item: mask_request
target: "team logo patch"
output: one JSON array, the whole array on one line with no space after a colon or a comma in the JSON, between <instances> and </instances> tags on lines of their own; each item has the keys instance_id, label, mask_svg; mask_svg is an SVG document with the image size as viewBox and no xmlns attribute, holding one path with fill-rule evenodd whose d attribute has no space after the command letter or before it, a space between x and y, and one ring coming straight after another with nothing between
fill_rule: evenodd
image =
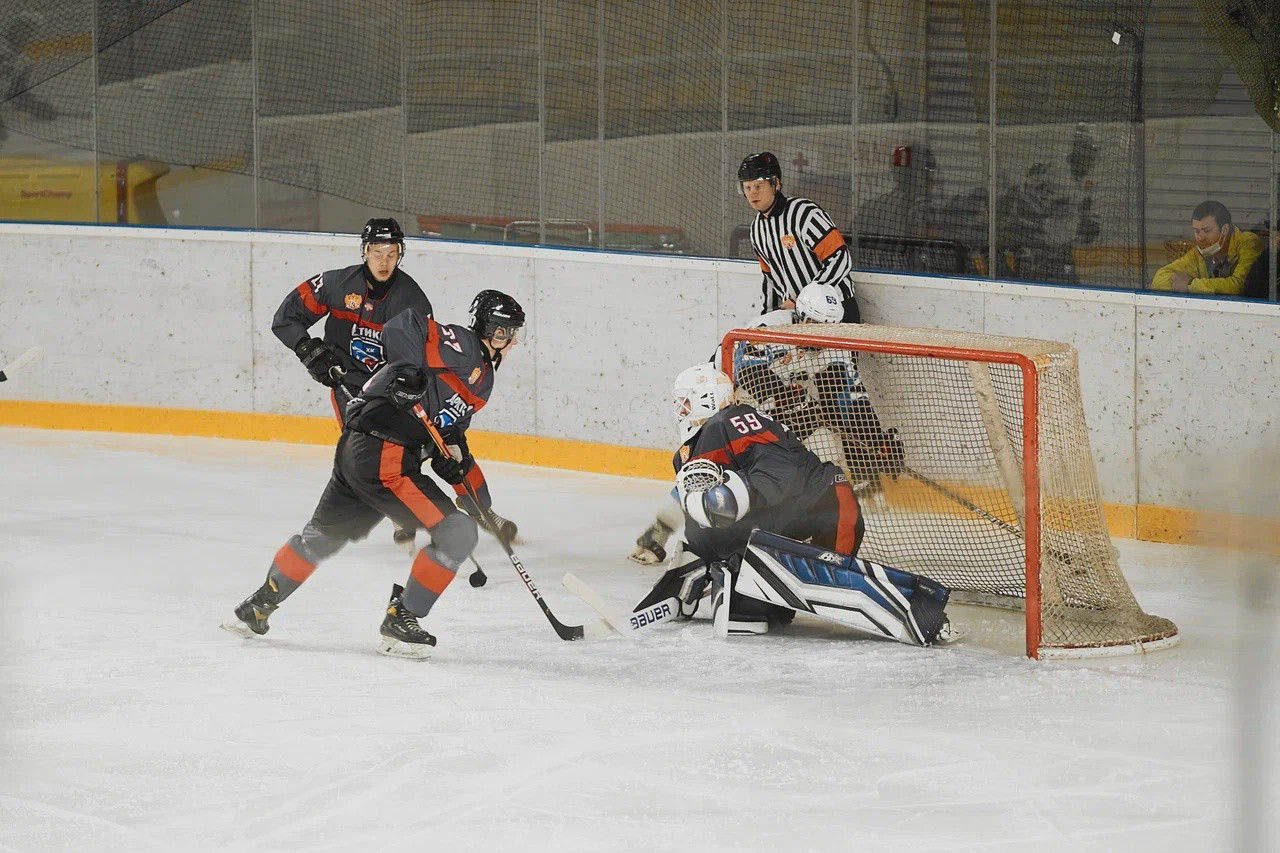
<instances>
[{"instance_id":1,"label":"team logo patch","mask_svg":"<svg viewBox=\"0 0 1280 853\"><path fill-rule=\"evenodd\" d=\"M362 339L352 339L350 349L351 356L371 371L377 369L383 362L383 348L380 342Z\"/></svg>"},{"instance_id":2,"label":"team logo patch","mask_svg":"<svg viewBox=\"0 0 1280 853\"><path fill-rule=\"evenodd\" d=\"M682 445L679 450L679 454L682 464L689 462L690 452L690 448L686 445Z\"/></svg>"},{"instance_id":3,"label":"team logo patch","mask_svg":"<svg viewBox=\"0 0 1280 853\"><path fill-rule=\"evenodd\" d=\"M477 367L471 373L467 381L469 385L474 385L482 375L482 368Z\"/></svg>"},{"instance_id":4,"label":"team logo patch","mask_svg":"<svg viewBox=\"0 0 1280 853\"><path fill-rule=\"evenodd\" d=\"M796 248L796 240L794 236L786 233L781 239L782 246L788 250Z\"/></svg>"},{"instance_id":5,"label":"team logo patch","mask_svg":"<svg viewBox=\"0 0 1280 853\"><path fill-rule=\"evenodd\" d=\"M345 305L348 309L353 310L358 309L361 305L363 301L363 297L358 294L347 294L345 297Z\"/></svg>"}]
</instances>

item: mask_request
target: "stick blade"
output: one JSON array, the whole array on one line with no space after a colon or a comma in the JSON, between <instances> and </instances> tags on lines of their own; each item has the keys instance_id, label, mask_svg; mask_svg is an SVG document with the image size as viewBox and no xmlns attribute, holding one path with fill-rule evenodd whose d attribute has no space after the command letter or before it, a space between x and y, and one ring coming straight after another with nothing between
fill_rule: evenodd
<instances>
[{"instance_id":1,"label":"stick blade","mask_svg":"<svg viewBox=\"0 0 1280 853\"><path fill-rule=\"evenodd\" d=\"M33 346L20 355L18 358L0 370L0 381L6 381L14 374L19 372L40 359L44 353L39 346Z\"/></svg>"},{"instance_id":2,"label":"stick blade","mask_svg":"<svg viewBox=\"0 0 1280 853\"><path fill-rule=\"evenodd\" d=\"M598 613L607 625L617 633L630 639L636 639L636 632L627 619L613 611L611 607L592 589L572 573L567 573L562 580L562 585L569 591Z\"/></svg>"}]
</instances>

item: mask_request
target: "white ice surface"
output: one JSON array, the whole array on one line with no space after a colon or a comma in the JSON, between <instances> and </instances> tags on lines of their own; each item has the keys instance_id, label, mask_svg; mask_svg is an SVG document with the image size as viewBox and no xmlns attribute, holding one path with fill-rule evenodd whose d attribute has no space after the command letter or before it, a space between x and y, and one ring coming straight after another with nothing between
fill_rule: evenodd
<instances>
[{"instance_id":1,"label":"white ice surface","mask_svg":"<svg viewBox=\"0 0 1280 853\"><path fill-rule=\"evenodd\" d=\"M495 542L483 538L477 555L492 580L484 590L455 582L425 623L441 640L433 660L420 664L376 655L377 630L391 583L404 580L410 562L384 525L324 565L274 616L268 637L246 642L217 628L235 604L259 586L274 551L305 522L328 475L331 451L319 447L0 428L0 850L611 851L1198 851L1280 849L1274 809L1277 762L1274 561L1224 551L1117 541L1126 572L1143 606L1180 624L1182 645L1144 657L1037 663L1018 656L1020 616L953 606L953 619L970 632L957 646L931 651L864 639L816 622L798 622L784 635L718 641L705 621L656 628L651 639L562 642L555 636ZM658 482L486 464L500 511L519 522L525 542L516 549L560 619L577 623L594 616L558 585L564 571L575 572L620 608L639 599L658 575L623 559L666 488Z\"/></svg>"}]
</instances>

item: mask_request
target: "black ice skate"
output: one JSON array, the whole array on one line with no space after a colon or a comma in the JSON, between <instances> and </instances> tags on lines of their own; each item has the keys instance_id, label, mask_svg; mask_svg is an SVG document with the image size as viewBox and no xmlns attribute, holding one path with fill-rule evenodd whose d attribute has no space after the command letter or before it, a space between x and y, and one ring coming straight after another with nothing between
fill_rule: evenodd
<instances>
[{"instance_id":1,"label":"black ice skate","mask_svg":"<svg viewBox=\"0 0 1280 853\"><path fill-rule=\"evenodd\" d=\"M636 549L629 557L632 561L646 565L654 565L662 563L666 560L667 553L664 547L673 530L660 520L656 520L636 541Z\"/></svg>"},{"instance_id":2,"label":"black ice skate","mask_svg":"<svg viewBox=\"0 0 1280 853\"><path fill-rule=\"evenodd\" d=\"M404 607L401 600L403 589L399 584L394 586L380 631L382 638L379 651L385 655L420 660L428 659L436 644L436 638L419 625L418 618Z\"/></svg>"},{"instance_id":3,"label":"black ice skate","mask_svg":"<svg viewBox=\"0 0 1280 853\"><path fill-rule=\"evenodd\" d=\"M254 593L234 609L235 620L222 623L222 628L245 638L250 638L256 635L264 635L269 630L268 617L279 607L278 590L273 579L269 579Z\"/></svg>"}]
</instances>

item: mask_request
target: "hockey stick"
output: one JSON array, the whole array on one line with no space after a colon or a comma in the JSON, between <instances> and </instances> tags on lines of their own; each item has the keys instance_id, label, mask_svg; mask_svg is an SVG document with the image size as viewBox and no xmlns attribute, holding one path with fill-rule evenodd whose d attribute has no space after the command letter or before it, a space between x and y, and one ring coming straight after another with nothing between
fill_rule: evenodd
<instances>
[{"instance_id":1,"label":"hockey stick","mask_svg":"<svg viewBox=\"0 0 1280 853\"><path fill-rule=\"evenodd\" d=\"M524 566L507 541L499 537L498 541L529 591L560 638L567 641L583 639L586 633L583 625L565 625L556 618L543 598ZM453 458L439 431L419 403L414 406L412 411L430 435L439 452ZM499 529L488 512L480 504L474 489L468 481L464 479L462 484L473 509L475 518L483 518L494 530Z\"/></svg>"},{"instance_id":2,"label":"hockey stick","mask_svg":"<svg viewBox=\"0 0 1280 853\"><path fill-rule=\"evenodd\" d=\"M568 572L562 580L562 585L599 614L606 625L614 631L628 638L637 638L641 631L661 622L670 621L681 614L680 600L673 596L658 601L641 610L629 613L621 613L612 609L598 593L574 574Z\"/></svg>"},{"instance_id":3,"label":"hockey stick","mask_svg":"<svg viewBox=\"0 0 1280 853\"><path fill-rule=\"evenodd\" d=\"M1006 532L1025 542L1025 532L1023 528L1008 522L966 498L962 495L922 473L902 464L902 473L910 476L979 517ZM1070 553L1056 549L1051 549L1047 553L1066 565L1072 565L1072 560Z\"/></svg>"},{"instance_id":4,"label":"hockey stick","mask_svg":"<svg viewBox=\"0 0 1280 853\"><path fill-rule=\"evenodd\" d=\"M346 372L340 367L330 368L330 374L338 382L334 390L339 390L348 405L354 398L347 386L341 381ZM488 579L482 568L472 555L469 560L475 566L475 570L468 577L469 584L474 588L484 587Z\"/></svg>"},{"instance_id":5,"label":"hockey stick","mask_svg":"<svg viewBox=\"0 0 1280 853\"><path fill-rule=\"evenodd\" d=\"M12 375L21 371L36 361L42 356L42 349L35 345L27 350L12 362L4 366L0 371L0 382L8 380Z\"/></svg>"}]
</instances>

